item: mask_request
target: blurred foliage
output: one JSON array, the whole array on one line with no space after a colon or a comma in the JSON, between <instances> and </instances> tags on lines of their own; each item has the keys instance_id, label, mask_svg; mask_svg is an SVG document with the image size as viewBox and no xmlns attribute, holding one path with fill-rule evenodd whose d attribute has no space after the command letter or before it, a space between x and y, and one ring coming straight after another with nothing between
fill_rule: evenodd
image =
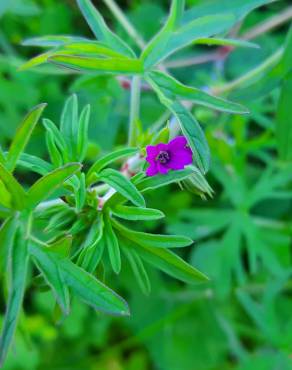
<instances>
[{"instance_id":1,"label":"blurred foliage","mask_svg":"<svg viewBox=\"0 0 292 370\"><path fill-rule=\"evenodd\" d=\"M128 266L124 263L121 275L107 274L107 280L130 303L131 318L113 318L97 313L78 302L73 302L71 315L58 324L52 294L31 288L24 304L25 315L21 316L13 348L3 369L8 370L36 369L69 370L146 370L150 369L169 370L292 370L292 318L291 241L292 225L291 152L280 149L283 141L291 143L291 108L287 106L292 100L290 71L283 85L279 83L270 88L265 87L266 73L260 74L239 90L234 90L231 95L250 109L251 114L245 117L214 113L204 108L193 108L193 113L205 127L212 154L212 165L208 178L215 192L213 199L202 200L186 192L178 192L171 186L147 195L148 206L161 209L167 216L166 222L145 222L143 228L149 231L169 232L187 235L195 240L194 248L180 252L184 258L211 277L211 282L195 287L173 280L147 266L153 289L148 296L143 295ZM66 97L73 92L77 94L82 104L91 103L90 142L89 157L94 158L101 149L109 151L125 141L128 116L129 91L123 88L117 80L107 76L79 76L48 70L47 74L32 71L18 72L16 67L37 53L36 47L25 48L20 45L22 40L34 36L52 34L69 34L92 37L73 0L12 0L0 2L0 143L5 146L12 140L17 125L25 113L33 106L43 101L49 103L45 115L57 123ZM225 58L198 65L170 69L174 76L185 83L220 88L224 82L245 74L269 57L287 38L289 22L255 38L261 49L238 48ZM146 41L158 30L165 19L168 8L168 1L117 1ZM281 0L253 11L243 20L239 35L291 6L290 1ZM160 118L164 111L152 94L145 91L142 98L141 121L145 128ZM47 158L44 130L39 124L29 145L28 152ZM135 47L130 38L114 18L101 0L94 2L121 37ZM207 46L197 46L179 53L178 59L198 56L210 51ZM188 0L188 6L203 4L204 0ZM285 130L284 135L275 135L280 126ZM2 291L2 313L6 292ZM23 178L29 185L32 178Z\"/></svg>"}]
</instances>

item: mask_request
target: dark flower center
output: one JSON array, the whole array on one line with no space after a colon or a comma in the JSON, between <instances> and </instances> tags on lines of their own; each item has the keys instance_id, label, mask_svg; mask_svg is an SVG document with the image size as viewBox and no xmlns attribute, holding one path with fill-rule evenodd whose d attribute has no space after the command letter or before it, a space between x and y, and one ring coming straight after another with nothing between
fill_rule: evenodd
<instances>
[{"instance_id":1,"label":"dark flower center","mask_svg":"<svg viewBox=\"0 0 292 370\"><path fill-rule=\"evenodd\" d=\"M169 153L166 151L161 151L158 155L156 159L162 164L166 164L170 159Z\"/></svg>"}]
</instances>

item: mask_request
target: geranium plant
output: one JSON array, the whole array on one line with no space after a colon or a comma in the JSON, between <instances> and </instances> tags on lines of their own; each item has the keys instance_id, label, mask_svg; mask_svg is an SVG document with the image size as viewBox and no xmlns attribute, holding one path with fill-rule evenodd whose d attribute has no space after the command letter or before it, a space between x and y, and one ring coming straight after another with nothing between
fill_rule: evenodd
<instances>
[{"instance_id":1,"label":"geranium plant","mask_svg":"<svg viewBox=\"0 0 292 370\"><path fill-rule=\"evenodd\" d=\"M106 285L96 277L96 273L106 264L118 275L124 263L129 264L137 281L145 294L149 293L151 286L144 264L150 264L168 274L187 283L204 282L209 278L179 257L172 249L189 246L194 242L186 236L150 234L137 229L132 221L157 220L165 216L160 210L147 208L145 194L158 188L174 183L178 183L177 191L192 191L202 197L212 196L212 190L205 177L210 165L210 151L203 130L188 108L191 104L233 114L247 114L248 110L240 104L228 101L199 88L182 84L169 73L163 63L170 56L188 46L196 44L224 45L230 47L257 47L246 41L230 39L224 36L247 12L268 1L253 1L238 9L239 14L224 12L214 13L211 6L199 15L184 11L184 0L173 0L168 18L159 32L138 52L134 50L109 29L100 13L89 0L77 0L78 6L97 40L88 39L78 36L54 36L38 37L24 41L25 45L46 48L45 52L23 64L19 70L34 68L41 69L49 64L53 68L81 74L111 74L115 79L124 76L122 82L130 85L131 91L128 138L123 147L115 151L98 156L94 164L88 160L88 124L90 116L90 105L79 109L76 94L69 97L66 102L58 125L51 121L44 112L45 104L41 104L31 110L23 120L9 148L0 151L0 169L1 213L5 219L0 230L1 274L8 273L7 286L7 307L0 345L0 355L2 364L11 343L21 309L29 273L40 287L46 285L53 291L60 317L69 314L71 297L75 296L95 309L114 315L129 315L130 310L125 300L109 288L111 282L106 280ZM139 101L145 89L156 95L173 117L171 126L166 120L158 129L143 130L139 122ZM41 115L45 117L42 122L46 132L46 141L49 161L25 153L26 146ZM15 174L16 167L38 174L39 178L29 189L23 187Z\"/></svg>"}]
</instances>

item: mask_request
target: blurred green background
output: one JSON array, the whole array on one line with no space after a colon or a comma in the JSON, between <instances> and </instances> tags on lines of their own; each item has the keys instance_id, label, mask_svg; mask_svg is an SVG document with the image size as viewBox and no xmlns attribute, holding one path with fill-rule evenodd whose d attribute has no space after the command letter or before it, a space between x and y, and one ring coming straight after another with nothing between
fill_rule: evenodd
<instances>
[{"instance_id":1,"label":"blurred green background","mask_svg":"<svg viewBox=\"0 0 292 370\"><path fill-rule=\"evenodd\" d=\"M194 238L194 246L181 252L184 258L210 276L212 282L198 286L188 286L149 268L153 292L145 297L125 264L119 276L107 274L106 281L129 302L132 314L130 318L114 318L99 314L76 301L73 305L71 315L60 325L56 325L54 315L54 300L49 292L37 292L32 285L27 295L14 346L3 369L94 370L144 370L149 369L172 370L292 370L292 350L291 209L291 170L274 165L277 161L277 150L275 136L275 121L279 89L257 93L257 89L265 76L259 76L250 87L232 93L231 97L245 104L252 111L249 116L231 116L200 108L192 111L206 130L212 153L212 168L208 178L215 192L213 199L203 200L192 194L180 191L176 186L157 191L148 196L149 207L161 209L168 217L160 224L148 222L140 227L147 230L183 234ZM73 0L0 0L0 144L7 147L22 117L33 106L42 102L49 103L44 115L57 123L65 100L74 91L83 103L90 103L92 107L90 130L91 149L88 155L93 158L101 151L108 151L125 142L128 117L129 93L116 79L108 76L81 77L60 72L17 72L17 66L38 53L37 49L20 46L23 39L35 36L55 34L68 34L91 37L90 31ZM253 40L260 45L260 49L237 49L224 60L217 57L206 63L170 68L171 73L182 81L195 86L214 86L242 75L262 62L283 43L292 19L261 34ZM118 0L118 3L146 41L163 25L168 9L169 1ZM271 18L291 9L291 1L278 1L250 13L236 32L240 35ZM150 92L144 92L142 98L141 120L145 130L165 113L163 107ZM46 158L44 132L39 124L27 151ZM129 37L116 21L102 0L95 0L95 4L112 27L125 39L131 43ZM197 46L181 53L177 58L181 60L205 55L219 49ZM187 0L188 6L204 3L204 0ZM18 173L24 182L33 182L23 173ZM4 312L3 298L0 311Z\"/></svg>"}]
</instances>

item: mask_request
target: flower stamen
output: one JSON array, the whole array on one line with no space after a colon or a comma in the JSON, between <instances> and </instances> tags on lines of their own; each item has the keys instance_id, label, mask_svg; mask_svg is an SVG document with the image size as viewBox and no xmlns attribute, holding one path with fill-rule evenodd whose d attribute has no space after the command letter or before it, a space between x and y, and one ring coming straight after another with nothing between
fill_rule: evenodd
<instances>
[{"instance_id":1,"label":"flower stamen","mask_svg":"<svg viewBox=\"0 0 292 370\"><path fill-rule=\"evenodd\" d=\"M161 151L156 158L156 160L160 162L161 164L165 164L169 162L170 158L170 156L168 152L166 151Z\"/></svg>"}]
</instances>

